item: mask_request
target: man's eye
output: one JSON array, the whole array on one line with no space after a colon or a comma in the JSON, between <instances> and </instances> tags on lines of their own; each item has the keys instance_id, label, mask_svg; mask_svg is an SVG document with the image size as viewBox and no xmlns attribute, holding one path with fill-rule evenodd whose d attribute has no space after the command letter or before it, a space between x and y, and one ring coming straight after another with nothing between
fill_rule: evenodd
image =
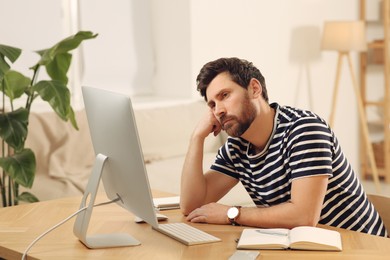
<instances>
[{"instance_id":1,"label":"man's eye","mask_svg":"<svg viewBox=\"0 0 390 260\"><path fill-rule=\"evenodd\" d=\"M229 95L229 94L226 92L221 95L225 98Z\"/></svg>"}]
</instances>

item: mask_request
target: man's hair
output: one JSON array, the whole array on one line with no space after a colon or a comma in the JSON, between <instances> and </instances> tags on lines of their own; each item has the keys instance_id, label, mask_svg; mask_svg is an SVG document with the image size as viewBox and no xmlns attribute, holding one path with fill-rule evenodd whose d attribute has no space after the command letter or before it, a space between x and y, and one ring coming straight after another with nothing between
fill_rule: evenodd
<instances>
[{"instance_id":1,"label":"man's hair","mask_svg":"<svg viewBox=\"0 0 390 260\"><path fill-rule=\"evenodd\" d=\"M197 89L200 93L203 98L207 101L206 91L210 83L215 77L221 73L226 72L228 73L233 81L242 87L246 89L248 88L251 79L253 78L257 79L260 83L262 87L262 95L265 101L268 102L268 96L266 86L265 79L259 70L250 62L243 59L234 57L230 58L222 58L206 63L202 68L196 80L197 85Z\"/></svg>"}]
</instances>

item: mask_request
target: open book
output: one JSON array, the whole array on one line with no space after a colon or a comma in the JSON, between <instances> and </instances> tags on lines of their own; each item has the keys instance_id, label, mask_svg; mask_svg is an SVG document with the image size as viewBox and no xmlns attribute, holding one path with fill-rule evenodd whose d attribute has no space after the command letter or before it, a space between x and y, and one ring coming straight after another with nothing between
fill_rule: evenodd
<instances>
[{"instance_id":1,"label":"open book","mask_svg":"<svg viewBox=\"0 0 390 260\"><path fill-rule=\"evenodd\" d=\"M302 227L297 227L290 230L288 229L277 228L269 229L245 229L243 230L237 245L237 249L288 249L311 250L338 251L342 250L341 236L339 232L331 230L316 227L300 226Z\"/></svg>"}]
</instances>

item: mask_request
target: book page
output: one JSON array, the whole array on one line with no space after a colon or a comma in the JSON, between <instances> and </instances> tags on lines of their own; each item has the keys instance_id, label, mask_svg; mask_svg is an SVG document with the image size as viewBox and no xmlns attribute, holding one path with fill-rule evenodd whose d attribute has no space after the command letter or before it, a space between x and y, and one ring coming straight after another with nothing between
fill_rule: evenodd
<instances>
[{"instance_id":1,"label":"book page","mask_svg":"<svg viewBox=\"0 0 390 260\"><path fill-rule=\"evenodd\" d=\"M244 229L238 242L237 248L242 249L285 249L289 247L289 229Z\"/></svg>"},{"instance_id":2,"label":"book page","mask_svg":"<svg viewBox=\"0 0 390 260\"><path fill-rule=\"evenodd\" d=\"M153 198L153 202L155 207L160 210L172 209L176 209L180 207L180 196L173 196L171 197Z\"/></svg>"},{"instance_id":3,"label":"book page","mask_svg":"<svg viewBox=\"0 0 390 260\"><path fill-rule=\"evenodd\" d=\"M339 232L315 227L308 227L305 226L301 227L297 227L292 229L290 233L290 246L292 249L313 250L328 250L341 251L342 247L341 236Z\"/></svg>"}]
</instances>

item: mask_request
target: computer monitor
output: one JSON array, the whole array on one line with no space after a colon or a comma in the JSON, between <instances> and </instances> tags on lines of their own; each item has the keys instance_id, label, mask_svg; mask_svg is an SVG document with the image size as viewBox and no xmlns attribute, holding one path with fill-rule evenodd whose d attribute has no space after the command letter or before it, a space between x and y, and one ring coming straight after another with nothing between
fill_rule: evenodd
<instances>
[{"instance_id":1,"label":"computer monitor","mask_svg":"<svg viewBox=\"0 0 390 260\"><path fill-rule=\"evenodd\" d=\"M85 207L88 208L79 214L74 225L74 233L88 248L97 248L139 245L139 241L127 234L111 234L87 235L87 231L100 180L102 179L105 191L109 199L113 200L117 199L117 204L131 212L153 226L158 226L157 219L149 183L143 159L142 151L136 125L135 118L130 97L102 89L87 87L83 87L82 92L93 145L96 157L91 176L82 199L80 208ZM87 200L90 200L87 207Z\"/></svg>"}]
</instances>

